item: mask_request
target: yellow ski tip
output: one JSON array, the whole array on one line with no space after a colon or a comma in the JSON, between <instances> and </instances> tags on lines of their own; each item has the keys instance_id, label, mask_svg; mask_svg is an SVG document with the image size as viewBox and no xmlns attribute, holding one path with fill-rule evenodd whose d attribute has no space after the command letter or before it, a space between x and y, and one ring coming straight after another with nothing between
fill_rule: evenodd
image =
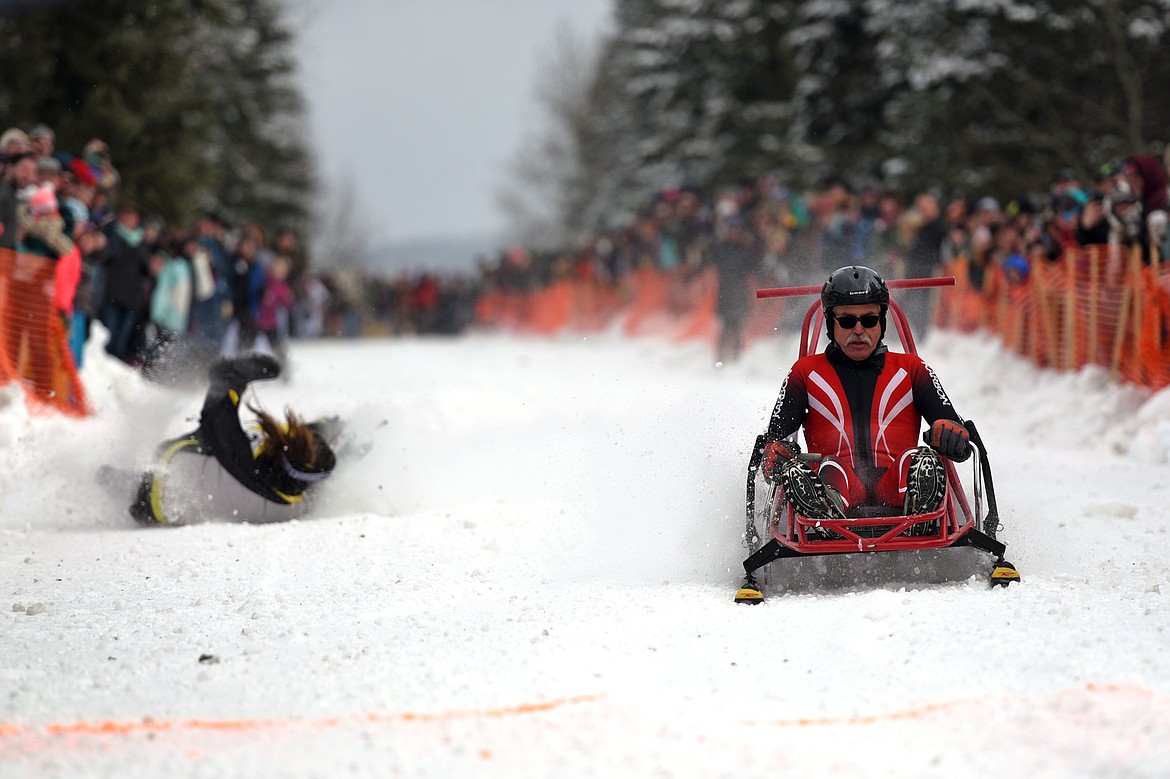
<instances>
[{"instance_id":1,"label":"yellow ski tip","mask_svg":"<svg viewBox=\"0 0 1170 779\"><path fill-rule=\"evenodd\" d=\"M745 585L738 590L735 596L734 603L756 604L762 602L764 596L761 590L757 587Z\"/></svg>"},{"instance_id":2,"label":"yellow ski tip","mask_svg":"<svg viewBox=\"0 0 1170 779\"><path fill-rule=\"evenodd\" d=\"M1012 564L1005 561L996 565L992 571L990 579L993 586L1006 586L1012 583L1019 582L1021 579L1019 572Z\"/></svg>"}]
</instances>

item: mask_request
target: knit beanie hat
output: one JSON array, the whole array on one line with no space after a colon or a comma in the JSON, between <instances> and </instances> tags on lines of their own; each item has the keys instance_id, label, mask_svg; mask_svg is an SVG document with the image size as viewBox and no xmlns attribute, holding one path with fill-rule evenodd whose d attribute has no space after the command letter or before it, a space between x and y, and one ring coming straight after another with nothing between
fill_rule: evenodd
<instances>
[{"instance_id":1,"label":"knit beanie hat","mask_svg":"<svg viewBox=\"0 0 1170 779\"><path fill-rule=\"evenodd\" d=\"M32 216L37 217L56 213L58 210L56 194L52 187L45 185L37 188L29 200L29 209Z\"/></svg>"}]
</instances>

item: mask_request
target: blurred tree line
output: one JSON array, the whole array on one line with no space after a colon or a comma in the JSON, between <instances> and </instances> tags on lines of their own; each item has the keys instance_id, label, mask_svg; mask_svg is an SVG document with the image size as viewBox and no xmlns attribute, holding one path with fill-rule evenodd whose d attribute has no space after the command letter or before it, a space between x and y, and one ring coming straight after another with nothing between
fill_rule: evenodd
<instances>
[{"instance_id":1,"label":"blurred tree line","mask_svg":"<svg viewBox=\"0 0 1170 779\"><path fill-rule=\"evenodd\" d=\"M57 149L78 154L90 138L105 140L122 178L121 195L173 223L186 223L197 210L216 209L233 222L254 221L271 228L297 225L309 215L315 184L313 161L303 132L304 102L296 78L294 40L280 0L60 0L33 2L0 1L0 123L27 129L42 122L55 130Z\"/></svg>"},{"instance_id":2,"label":"blurred tree line","mask_svg":"<svg viewBox=\"0 0 1170 779\"><path fill-rule=\"evenodd\" d=\"M1137 152L1160 150L1170 132L1170 0L794 0L615 0L612 28L590 57L588 44L559 42L538 90L548 125L518 153L511 181L501 195L519 235L540 234L546 243L568 242L602 227L620 224L656 190L687 183L708 190L771 170L792 186L805 186L831 175L845 175L909 189L934 186L1007 198L1046 187L1053 172L1071 168L1087 178L1100 163ZM545 195L525 201L519 194L537 188Z\"/></svg>"}]
</instances>

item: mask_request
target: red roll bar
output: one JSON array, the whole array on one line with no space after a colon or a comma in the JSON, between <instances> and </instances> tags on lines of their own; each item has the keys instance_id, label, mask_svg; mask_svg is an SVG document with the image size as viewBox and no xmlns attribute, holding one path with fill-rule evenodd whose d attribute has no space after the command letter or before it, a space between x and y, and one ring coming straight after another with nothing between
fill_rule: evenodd
<instances>
[{"instance_id":1,"label":"red roll bar","mask_svg":"<svg viewBox=\"0 0 1170 779\"><path fill-rule=\"evenodd\" d=\"M894 279L886 282L888 289L904 289L955 286L957 280L952 276L945 277L934 277L907 279ZM803 286L762 289L756 291L756 299L820 294L823 286L817 285L815 286Z\"/></svg>"}]
</instances>

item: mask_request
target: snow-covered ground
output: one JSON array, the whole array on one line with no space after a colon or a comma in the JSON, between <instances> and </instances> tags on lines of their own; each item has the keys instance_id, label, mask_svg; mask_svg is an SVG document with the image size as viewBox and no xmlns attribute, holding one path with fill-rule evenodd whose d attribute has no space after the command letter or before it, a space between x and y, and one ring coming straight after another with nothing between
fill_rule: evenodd
<instances>
[{"instance_id":1,"label":"snow-covered ground","mask_svg":"<svg viewBox=\"0 0 1170 779\"><path fill-rule=\"evenodd\" d=\"M986 340L935 333L922 349L963 414L976 420L989 447L1009 555L1025 581L1004 591L985 587L986 557L965 549L923 558L882 555L779 564L792 587L757 607L736 606L745 462L797 347L791 338L758 344L738 363L716 368L706 348L609 336L528 341L500 336L297 344L291 381L256 384L252 394L267 408L341 414L371 450L327 481L316 518L283 525L140 529L92 475L101 463L142 464L158 439L192 428L202 391L159 388L93 354L83 374L98 411L91 419L30 418L11 388L3 391L0 435L0 777L19 777L656 776L660 777L885 776L1167 776L1170 754L1170 397L1118 387L1096 370L1067 375L1035 371Z\"/></svg>"}]
</instances>

